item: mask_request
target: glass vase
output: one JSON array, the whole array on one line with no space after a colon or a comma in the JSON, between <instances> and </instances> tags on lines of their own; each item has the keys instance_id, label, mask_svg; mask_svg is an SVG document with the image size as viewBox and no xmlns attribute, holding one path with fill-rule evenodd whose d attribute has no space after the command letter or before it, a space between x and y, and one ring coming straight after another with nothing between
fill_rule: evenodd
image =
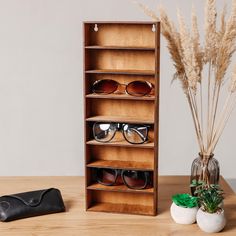
<instances>
[{"instance_id":1,"label":"glass vase","mask_svg":"<svg viewBox=\"0 0 236 236\"><path fill-rule=\"evenodd\" d=\"M191 171L190 184L191 184L193 180L198 181L196 182L202 181L207 184L218 184L219 182L219 180L220 170L218 161L213 157L214 155L215 154L208 155L204 155L200 153L199 152L199 156L195 159L194 160L191 167ZM195 187L191 187L191 191L192 195L194 195L195 189Z\"/></svg>"}]
</instances>

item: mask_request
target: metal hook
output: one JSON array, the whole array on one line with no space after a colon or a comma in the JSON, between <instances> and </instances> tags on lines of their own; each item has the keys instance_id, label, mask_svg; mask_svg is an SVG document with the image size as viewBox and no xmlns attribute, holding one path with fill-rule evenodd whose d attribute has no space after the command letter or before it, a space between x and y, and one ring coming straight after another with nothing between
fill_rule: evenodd
<instances>
[{"instance_id":1,"label":"metal hook","mask_svg":"<svg viewBox=\"0 0 236 236\"><path fill-rule=\"evenodd\" d=\"M155 32L156 30L156 28L154 24L152 26L152 32Z\"/></svg>"},{"instance_id":2,"label":"metal hook","mask_svg":"<svg viewBox=\"0 0 236 236\"><path fill-rule=\"evenodd\" d=\"M98 32L98 26L99 25L95 24L94 29L95 32Z\"/></svg>"}]
</instances>

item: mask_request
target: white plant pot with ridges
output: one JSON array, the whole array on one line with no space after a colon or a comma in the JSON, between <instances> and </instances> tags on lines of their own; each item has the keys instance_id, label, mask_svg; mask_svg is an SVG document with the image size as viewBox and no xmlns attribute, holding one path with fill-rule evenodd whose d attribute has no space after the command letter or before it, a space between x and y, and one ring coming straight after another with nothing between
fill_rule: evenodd
<instances>
[{"instance_id":1,"label":"white plant pot with ridges","mask_svg":"<svg viewBox=\"0 0 236 236\"><path fill-rule=\"evenodd\" d=\"M191 224L195 223L196 219L196 215L198 210L198 207L188 208L186 208L178 206L173 202L171 206L170 211L172 217L175 222L179 224Z\"/></svg>"},{"instance_id":2,"label":"white plant pot with ridges","mask_svg":"<svg viewBox=\"0 0 236 236\"><path fill-rule=\"evenodd\" d=\"M224 215L224 211L223 208L220 212L214 213L209 213L205 212L201 209L199 209L197 213L197 223L201 230L202 230L208 233L214 233L219 232L224 228L226 224L226 220Z\"/></svg>"}]
</instances>

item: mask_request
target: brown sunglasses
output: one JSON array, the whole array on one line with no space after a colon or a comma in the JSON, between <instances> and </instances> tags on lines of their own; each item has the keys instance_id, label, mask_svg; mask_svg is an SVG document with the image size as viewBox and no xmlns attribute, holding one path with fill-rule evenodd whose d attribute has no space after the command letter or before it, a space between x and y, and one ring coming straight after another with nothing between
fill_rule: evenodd
<instances>
[{"instance_id":1,"label":"brown sunglasses","mask_svg":"<svg viewBox=\"0 0 236 236\"><path fill-rule=\"evenodd\" d=\"M98 80L93 83L92 88L92 92L98 94L102 94L121 93L126 93L132 96L142 96L149 95L153 94L154 85L151 83L147 81L142 81L136 80L138 81L133 81L127 84L122 84L114 80L110 80L105 79L101 80ZM123 89L121 88L124 87Z\"/></svg>"}]
</instances>

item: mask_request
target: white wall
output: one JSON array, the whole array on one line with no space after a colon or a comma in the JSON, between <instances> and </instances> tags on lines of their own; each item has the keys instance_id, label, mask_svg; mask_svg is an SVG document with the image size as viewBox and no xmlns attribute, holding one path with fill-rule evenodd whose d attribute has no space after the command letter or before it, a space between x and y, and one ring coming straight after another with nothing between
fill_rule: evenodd
<instances>
[{"instance_id":1,"label":"white wall","mask_svg":"<svg viewBox=\"0 0 236 236\"><path fill-rule=\"evenodd\" d=\"M82 81L83 58L82 51L82 22L88 20L94 21L99 20L132 20L137 21L150 20L138 7L128 0L85 0L0 0L0 160L1 166L0 175L83 175L84 171L83 148L83 104ZM161 55L161 90L160 125L160 157L159 166L160 174L164 175L181 174L179 175L189 174L191 162L198 152L192 122L185 98L178 83L170 84L173 72L173 68L163 39L162 38ZM216 158L220 161L221 173L228 178L236 178L236 173L234 169L236 165L235 142L236 125L235 123L236 113L234 113L215 153ZM165 0L163 2L172 18L175 19L177 5L188 18L193 1L201 20L203 15L203 6L204 0L199 1L179 0ZM154 9L160 1L147 0L142 2ZM223 0L218 0L218 7L222 8Z\"/></svg>"}]
</instances>

